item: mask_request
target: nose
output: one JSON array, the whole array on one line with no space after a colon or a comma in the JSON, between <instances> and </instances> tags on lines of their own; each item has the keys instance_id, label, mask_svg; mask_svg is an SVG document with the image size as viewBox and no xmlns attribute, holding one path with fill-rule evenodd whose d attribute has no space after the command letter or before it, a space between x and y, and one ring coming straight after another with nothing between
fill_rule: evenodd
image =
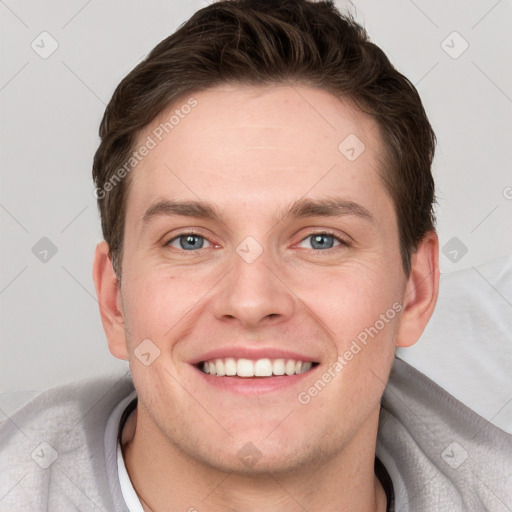
<instances>
[{"instance_id":1,"label":"nose","mask_svg":"<svg viewBox=\"0 0 512 512\"><path fill-rule=\"evenodd\" d=\"M215 317L219 320L237 322L246 329L254 329L265 324L282 322L292 317L296 306L297 298L294 292L289 288L283 266L264 250L255 260L245 259L239 253L234 252L232 260L232 268L221 282L221 287L214 302Z\"/></svg>"}]
</instances>

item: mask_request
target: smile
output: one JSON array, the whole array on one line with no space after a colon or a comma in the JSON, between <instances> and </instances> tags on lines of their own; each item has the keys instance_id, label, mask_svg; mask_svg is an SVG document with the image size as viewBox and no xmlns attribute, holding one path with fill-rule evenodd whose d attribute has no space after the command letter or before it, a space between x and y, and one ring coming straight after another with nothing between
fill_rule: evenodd
<instances>
[{"instance_id":1,"label":"smile","mask_svg":"<svg viewBox=\"0 0 512 512\"><path fill-rule=\"evenodd\" d=\"M280 358L272 359L266 358L255 360L239 358L226 357L228 358L219 358L206 361L201 361L197 366L203 373L213 375L220 377L246 377L244 378L257 377L289 376L302 374L309 371L319 363L314 362Z\"/></svg>"}]
</instances>

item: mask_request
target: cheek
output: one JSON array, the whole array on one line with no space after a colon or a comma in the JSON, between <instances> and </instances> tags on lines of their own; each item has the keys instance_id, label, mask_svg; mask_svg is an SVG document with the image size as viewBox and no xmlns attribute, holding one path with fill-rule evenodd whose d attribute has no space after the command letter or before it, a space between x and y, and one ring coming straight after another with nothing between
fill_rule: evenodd
<instances>
[{"instance_id":1,"label":"cheek","mask_svg":"<svg viewBox=\"0 0 512 512\"><path fill-rule=\"evenodd\" d=\"M141 339L148 338L155 341L160 339L165 331L170 329L172 325L184 312L189 296L183 296L179 280L171 276L157 278L156 274L147 272L131 278L123 290L123 301L125 314L130 332L129 337L134 345Z\"/></svg>"},{"instance_id":2,"label":"cheek","mask_svg":"<svg viewBox=\"0 0 512 512\"><path fill-rule=\"evenodd\" d=\"M357 263L346 267L329 276L315 275L315 285L301 291L309 307L327 329L330 346L329 359L325 363L322 371L306 382L298 398L301 404L312 404L303 408L302 413L321 431L324 424L339 424L340 410L343 414L345 431L356 431L367 416L378 407L394 357L394 345L401 305L399 274L393 275L391 270L386 271L381 266ZM330 430L327 436L332 436L332 441L338 443L342 431Z\"/></svg>"},{"instance_id":3,"label":"cheek","mask_svg":"<svg viewBox=\"0 0 512 512\"><path fill-rule=\"evenodd\" d=\"M151 269L130 274L123 288L123 301L125 314L130 331L129 335L135 348L137 341L147 338L151 339L158 345L165 343L174 338L187 323L190 316L194 316L194 311L203 304L206 294L212 287L218 278L215 272L211 275L187 270L155 265Z\"/></svg>"},{"instance_id":4,"label":"cheek","mask_svg":"<svg viewBox=\"0 0 512 512\"><path fill-rule=\"evenodd\" d=\"M351 340L366 328L371 327L377 322L380 330L392 333L397 319L396 304L400 302L402 282L398 273L379 264L363 264L354 262L329 272L320 272L312 273L309 279L296 284L297 294L317 316L332 339L342 348L344 343ZM385 327L381 325L381 315L385 315ZM391 310L387 316L387 310Z\"/></svg>"},{"instance_id":5,"label":"cheek","mask_svg":"<svg viewBox=\"0 0 512 512\"><path fill-rule=\"evenodd\" d=\"M351 410L351 404L357 403L368 413L380 399L394 358L394 350L401 309L400 275L376 267L357 268L354 266L329 278L316 279L316 287L310 289L309 304L328 331L331 348L324 372L328 374L330 391L319 400L335 400L338 404L338 409Z\"/></svg>"}]
</instances>

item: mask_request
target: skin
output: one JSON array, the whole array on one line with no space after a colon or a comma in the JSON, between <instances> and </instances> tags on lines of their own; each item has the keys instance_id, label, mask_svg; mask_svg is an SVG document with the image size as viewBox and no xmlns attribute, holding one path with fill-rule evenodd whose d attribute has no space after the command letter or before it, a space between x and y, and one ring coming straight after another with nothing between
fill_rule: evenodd
<instances>
[{"instance_id":1,"label":"skin","mask_svg":"<svg viewBox=\"0 0 512 512\"><path fill-rule=\"evenodd\" d=\"M401 265L396 214L381 177L383 144L376 122L347 101L308 86L272 85L264 87L225 85L194 94L198 104L134 169L128 197L121 285L114 274L105 240L97 245L93 275L110 352L117 358L128 360L140 403L123 430L123 451L128 473L147 510L251 511L384 511L386 504L384 492L373 470L380 401L392 365L396 346L410 346L418 340L433 312L438 295L438 237L429 231L412 258L412 272L407 278ZM189 361L219 346L277 347L309 355L321 364L297 384L276 392L245 396L209 385ZM396 302L404 307L306 406L297 400L298 393L309 389L367 326L371 326ZM373 222L353 214L337 217L281 218L279 212L303 196L310 198L342 197L358 203L372 213ZM160 216L143 227L143 213L159 199L211 201L219 210L222 220ZM349 161L337 147L351 133L365 143L366 150L354 161ZM253 263L246 262L235 249L249 235L264 249ZM133 352L147 338L159 349L161 354L146 367ZM180 252L180 234L188 227L202 237L203 248ZM250 441L262 456L249 468L236 455ZM317 248L310 236L328 229L350 246L326 237L332 248ZM154 121L139 138L141 142L187 98Z\"/></svg>"}]
</instances>

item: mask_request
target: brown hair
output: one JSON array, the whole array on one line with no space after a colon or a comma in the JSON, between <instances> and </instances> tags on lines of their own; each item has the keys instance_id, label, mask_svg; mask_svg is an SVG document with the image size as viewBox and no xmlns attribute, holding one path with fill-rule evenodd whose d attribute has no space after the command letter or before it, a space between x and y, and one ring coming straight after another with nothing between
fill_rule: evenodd
<instances>
[{"instance_id":1,"label":"brown hair","mask_svg":"<svg viewBox=\"0 0 512 512\"><path fill-rule=\"evenodd\" d=\"M386 150L383 178L396 210L402 265L407 276L410 272L411 256L426 233L434 228L434 185L431 169L436 139L417 91L410 81L395 69L381 49L370 41L364 29L349 14L341 15L332 1L313 2L306 0L228 0L214 3L198 11L174 33L159 43L118 85L107 107L99 129L101 142L94 156L93 171L103 232L116 274L120 280L126 205L131 175L126 167L141 131L167 108L181 97L228 82L256 85L279 83L301 84L326 90L338 97L349 98L359 108L373 117L378 124Z\"/></svg>"}]
</instances>

